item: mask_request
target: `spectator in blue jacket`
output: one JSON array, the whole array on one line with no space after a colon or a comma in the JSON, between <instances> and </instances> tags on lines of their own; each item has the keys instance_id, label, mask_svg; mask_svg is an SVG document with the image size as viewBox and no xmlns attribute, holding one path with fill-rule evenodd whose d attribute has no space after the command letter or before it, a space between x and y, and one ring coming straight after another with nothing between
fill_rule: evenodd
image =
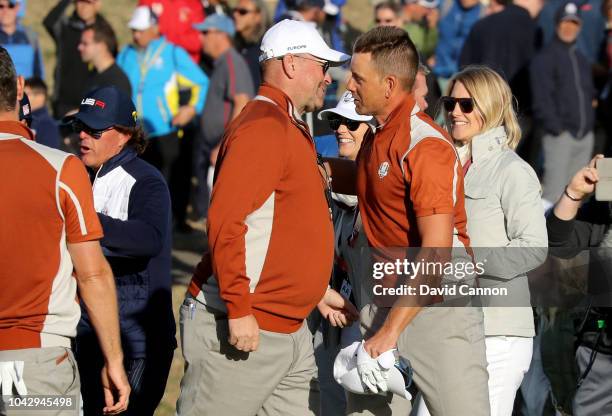
<instances>
[{"instance_id":1,"label":"spectator in blue jacket","mask_svg":"<svg viewBox=\"0 0 612 416\"><path fill-rule=\"evenodd\" d=\"M472 27L480 18L483 12L483 8L478 0L444 0L441 6L441 16L438 25L438 42L435 53L435 63L431 71L438 77L442 84L458 71L459 57L465 41ZM444 90L444 85L440 87ZM430 64L434 62L429 61Z\"/></svg>"},{"instance_id":2,"label":"spectator in blue jacket","mask_svg":"<svg viewBox=\"0 0 612 416\"><path fill-rule=\"evenodd\" d=\"M132 88L132 98L135 103L149 143L143 158L161 170L170 187L173 211L178 225L184 222L184 209L182 209L184 199L182 167L179 162L180 150L179 138L183 136L183 130L203 109L209 82L207 76L193 61L184 49L168 42L164 37L160 37L157 18L148 6L141 6L136 8L129 23L132 33L134 43L124 48L117 57L117 63L128 77Z\"/></svg>"},{"instance_id":3,"label":"spectator in blue jacket","mask_svg":"<svg viewBox=\"0 0 612 416\"><path fill-rule=\"evenodd\" d=\"M0 0L0 43L9 53L14 63L17 74L27 78L34 76L44 79L44 67L37 34L29 28L18 23L18 14L21 7L21 0Z\"/></svg>"},{"instance_id":4,"label":"spectator in blue jacket","mask_svg":"<svg viewBox=\"0 0 612 416\"><path fill-rule=\"evenodd\" d=\"M593 102L595 95L590 64L586 56L576 47L576 40L583 24L578 7L575 3L567 3L559 8L556 15L557 27L556 35L552 42L535 56L530 68L534 121L541 130L544 161L544 170L542 179L543 197L549 207L562 195L565 186L574 173L587 164L591 158L594 144L594 115Z\"/></svg>"},{"instance_id":5,"label":"spectator in blue jacket","mask_svg":"<svg viewBox=\"0 0 612 416\"><path fill-rule=\"evenodd\" d=\"M80 139L81 159L92 173L94 202L104 233L101 245L115 277L118 294L121 336L124 353L124 364L132 390L127 415L152 416L163 395L176 343L171 294L171 219L169 190L161 174L152 166L138 157L146 145L142 127L137 124L137 112L130 98L114 86L96 89L85 96L72 124ZM85 415L99 415L104 405L99 375L104 362L89 318L84 309L78 328L76 354L79 367Z\"/></svg>"}]
</instances>

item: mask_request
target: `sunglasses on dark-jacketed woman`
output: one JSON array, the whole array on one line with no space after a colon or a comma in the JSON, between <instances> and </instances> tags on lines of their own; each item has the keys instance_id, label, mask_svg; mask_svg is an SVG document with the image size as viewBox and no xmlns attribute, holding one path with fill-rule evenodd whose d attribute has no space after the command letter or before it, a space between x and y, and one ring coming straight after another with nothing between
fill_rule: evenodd
<instances>
[{"instance_id":1,"label":"sunglasses on dark-jacketed woman","mask_svg":"<svg viewBox=\"0 0 612 416\"><path fill-rule=\"evenodd\" d=\"M338 116L334 116L330 115L327 119L330 129L335 131L339 129L340 125L344 124L348 129L350 131L354 131L358 129L361 122L359 121L348 119L344 117Z\"/></svg>"},{"instance_id":2,"label":"sunglasses on dark-jacketed woman","mask_svg":"<svg viewBox=\"0 0 612 416\"><path fill-rule=\"evenodd\" d=\"M461 110L464 114L470 114L474 109L474 102L472 98L458 98L446 96L441 97L441 101L446 112L452 112L455 108L456 104L458 103Z\"/></svg>"}]
</instances>

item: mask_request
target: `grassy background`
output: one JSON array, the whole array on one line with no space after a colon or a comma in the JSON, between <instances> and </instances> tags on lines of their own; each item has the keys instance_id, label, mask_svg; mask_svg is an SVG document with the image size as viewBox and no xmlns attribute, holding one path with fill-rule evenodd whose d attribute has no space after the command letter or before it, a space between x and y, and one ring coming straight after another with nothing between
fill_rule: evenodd
<instances>
[{"instance_id":1,"label":"grassy background","mask_svg":"<svg viewBox=\"0 0 612 416\"><path fill-rule=\"evenodd\" d=\"M24 22L38 33L42 49L45 66L46 81L51 92L53 83L53 73L55 66L55 44L42 25L43 19L58 0L27 0L27 9ZM131 38L127 23L138 0L103 0L102 12L112 25L116 32L121 46L129 42ZM175 404L179 394L180 382L183 371L183 363L180 348L175 351L175 356L172 366L170 375L164 396L156 412L156 416L169 416L175 414ZM367 30L372 21L372 8L369 0L347 0L347 4L343 9L344 18L350 21L353 26L361 30ZM185 289L185 284L178 283L173 286L173 305L178 328L178 309L184 297ZM184 282L189 279L190 273L181 270L182 275L174 278L176 282ZM274 9L277 0L267 0L270 10ZM196 253L201 248L192 244L192 252ZM187 261L191 266L195 266L195 262ZM72 13L72 5L67 10ZM177 330L177 340L180 338Z\"/></svg>"}]
</instances>

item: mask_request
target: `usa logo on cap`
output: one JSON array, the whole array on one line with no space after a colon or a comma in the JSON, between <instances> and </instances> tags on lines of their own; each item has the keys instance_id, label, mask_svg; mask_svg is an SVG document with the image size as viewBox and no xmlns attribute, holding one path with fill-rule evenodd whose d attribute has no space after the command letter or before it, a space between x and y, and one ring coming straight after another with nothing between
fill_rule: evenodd
<instances>
[{"instance_id":1,"label":"usa logo on cap","mask_svg":"<svg viewBox=\"0 0 612 416\"><path fill-rule=\"evenodd\" d=\"M81 101L81 105L87 105L101 107L99 108L104 109L106 107L106 103L102 102L104 101L93 99L95 98L86 98Z\"/></svg>"}]
</instances>

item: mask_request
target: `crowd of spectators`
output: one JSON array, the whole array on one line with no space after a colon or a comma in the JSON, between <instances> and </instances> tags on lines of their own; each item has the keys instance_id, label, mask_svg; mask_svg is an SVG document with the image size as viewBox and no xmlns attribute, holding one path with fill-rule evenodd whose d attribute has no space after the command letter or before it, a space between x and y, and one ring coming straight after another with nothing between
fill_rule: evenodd
<instances>
[{"instance_id":1,"label":"crowd of spectators","mask_svg":"<svg viewBox=\"0 0 612 416\"><path fill-rule=\"evenodd\" d=\"M58 122L77 108L83 94L95 87L114 85L132 95L151 144L144 156L162 171L171 188L175 229L185 232L203 226L206 216L215 156L224 128L256 92L261 80L258 58L261 38L271 24L285 18L313 23L331 47L349 53L359 31L343 11L345 0L279 0L274 9L261 0L240 0L230 6L226 1L172 0L140 0L128 27L133 31L133 44L119 45L113 28L100 12L103 0L61 0L49 12L42 23L56 45L53 88L48 97L51 114ZM576 167L584 165L593 152L609 149L610 79L610 1L593 0L578 2L567 9L565 0L490 0L406 0L373 2L372 9L361 11L373 17L371 24L404 27L419 50L421 61L428 69L428 114L435 117L439 107L437 101L451 76L469 64L484 64L496 70L511 86L524 137L518 152L543 179L545 207L550 207ZM32 29L22 24L26 3L19 0L0 0L0 42L13 58L18 72L38 85L46 82L38 36ZM333 107L347 76L346 67L331 68L332 85L328 88L324 108ZM315 136L330 134L328 127L314 115L306 118ZM225 18L219 23L202 26L206 18L214 14ZM76 151L75 141L64 138L61 142L63 149ZM33 115L47 119L47 114Z\"/></svg>"}]
</instances>

